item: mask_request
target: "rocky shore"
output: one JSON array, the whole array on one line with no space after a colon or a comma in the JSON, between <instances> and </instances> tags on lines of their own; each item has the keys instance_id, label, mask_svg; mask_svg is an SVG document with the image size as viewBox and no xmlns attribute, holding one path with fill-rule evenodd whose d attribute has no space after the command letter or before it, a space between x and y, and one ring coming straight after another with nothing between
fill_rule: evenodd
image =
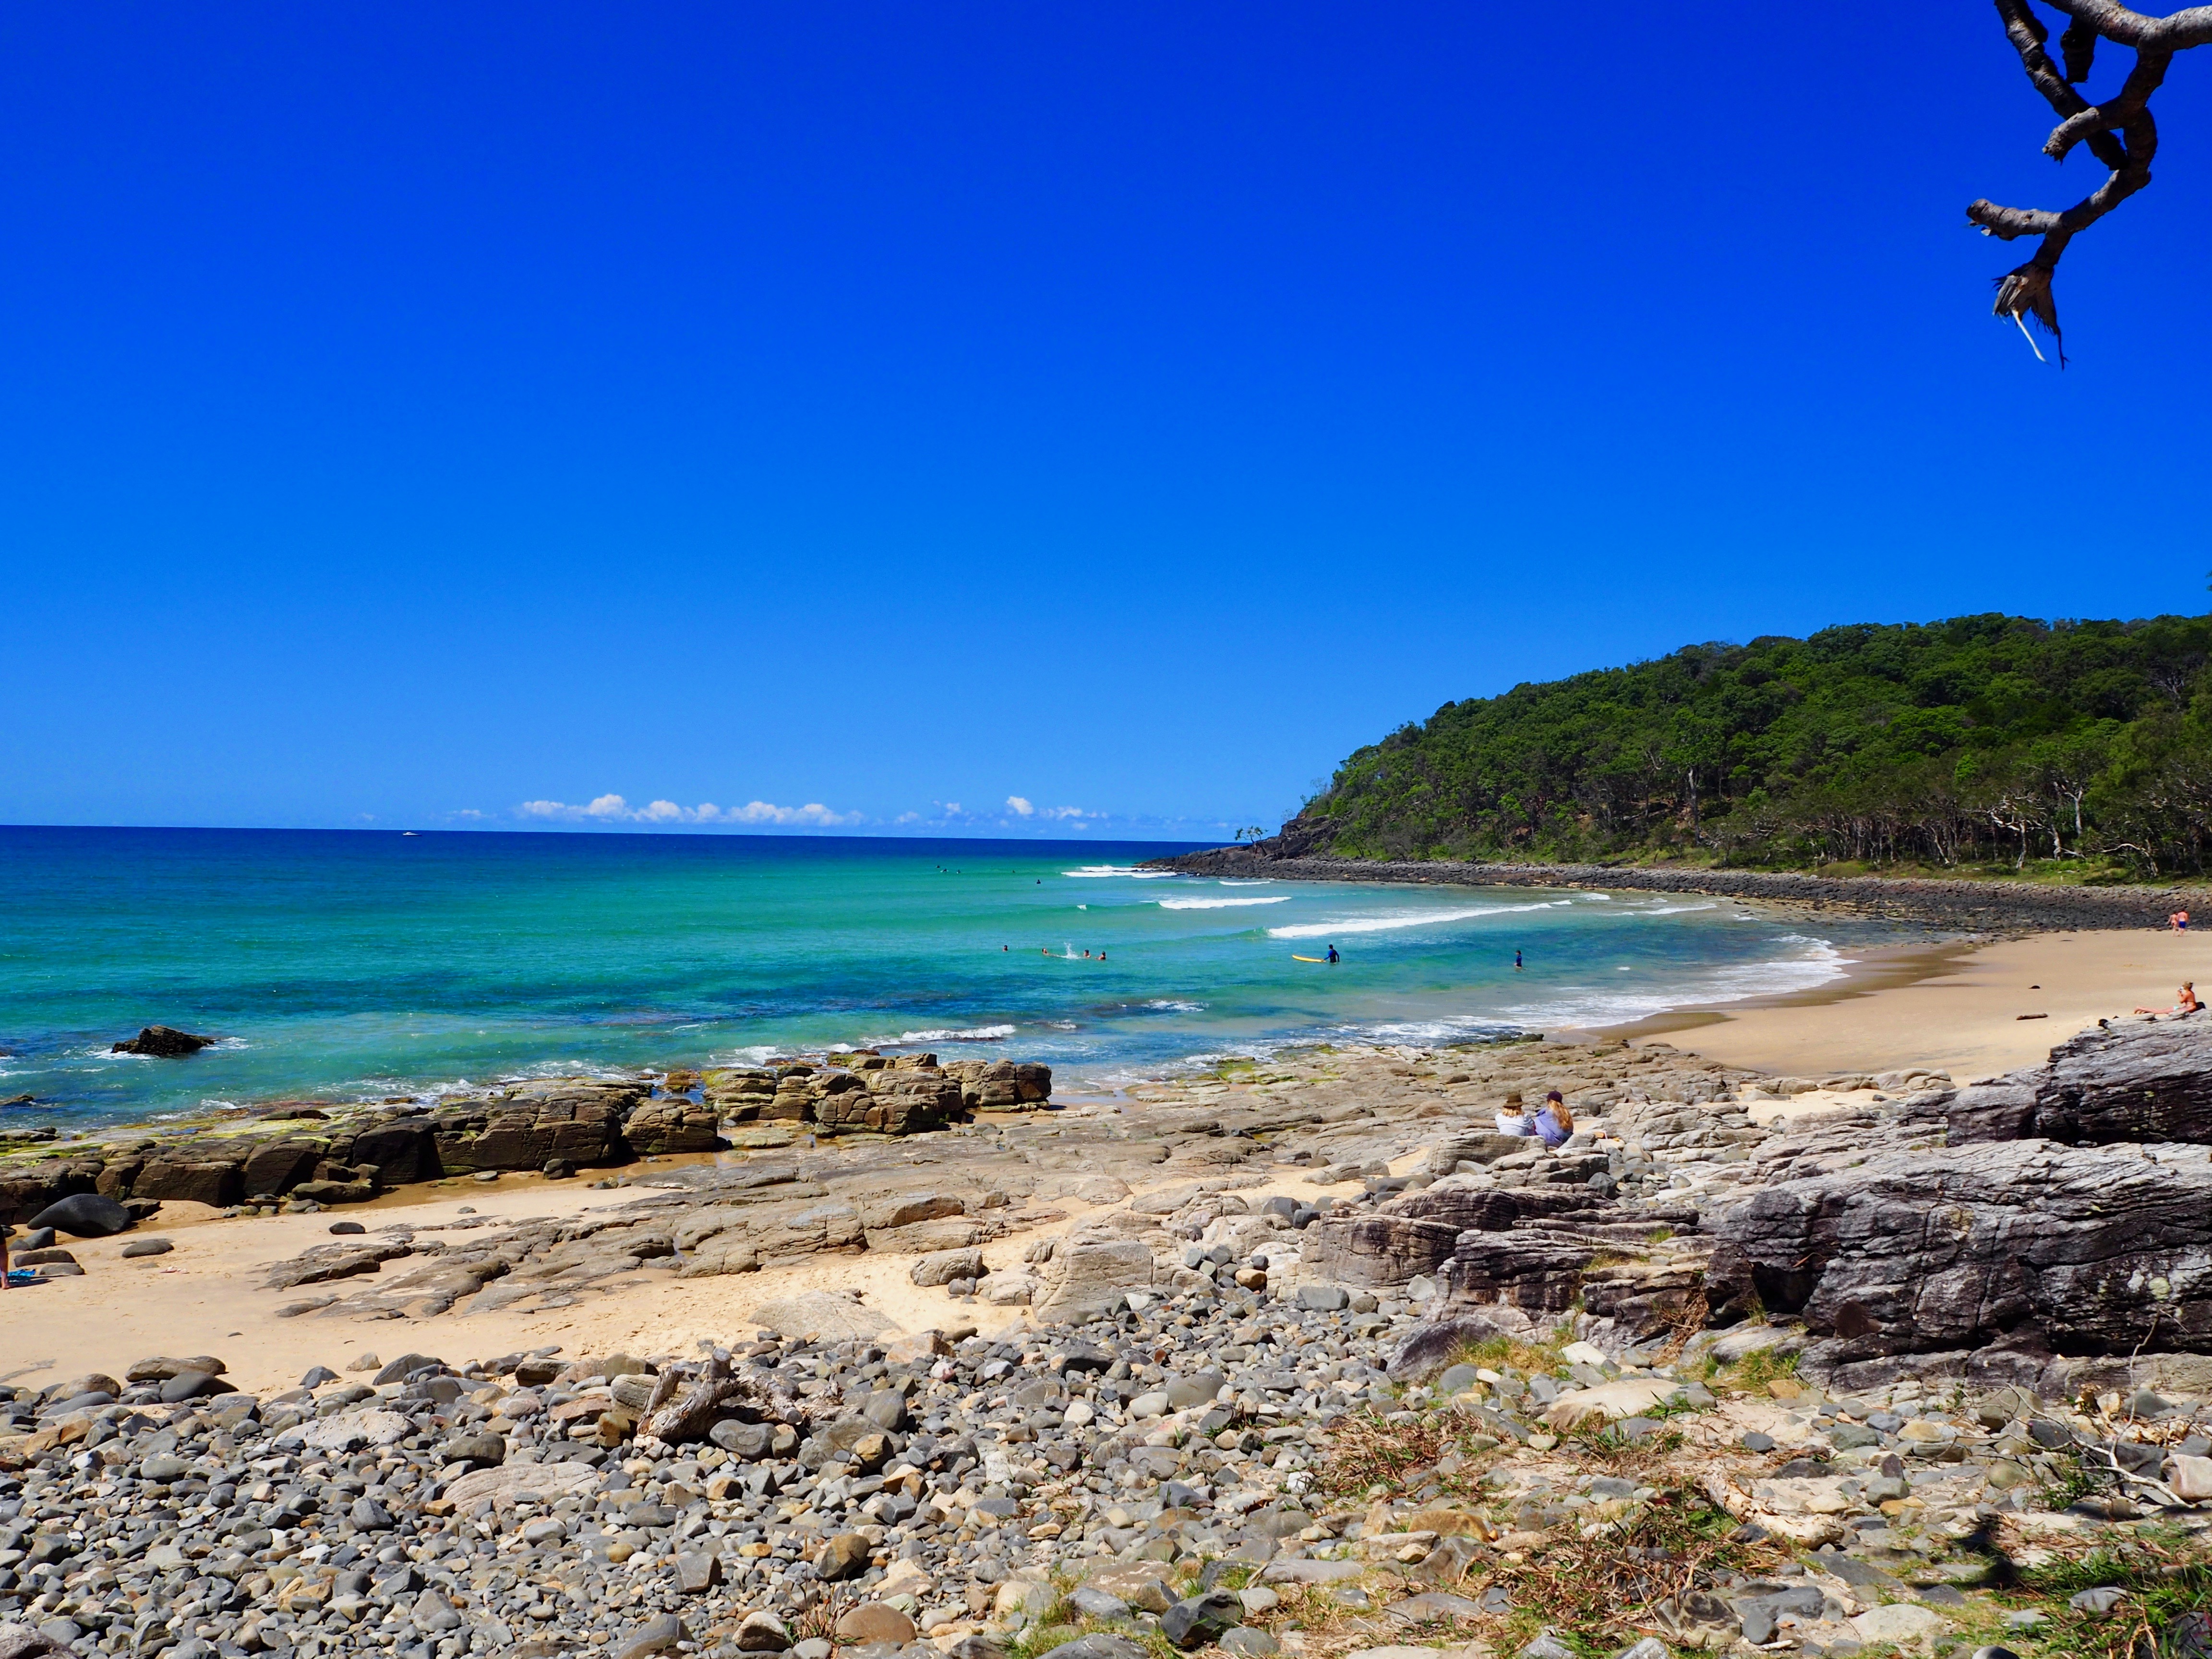
<instances>
[{"instance_id":1,"label":"rocky shore","mask_svg":"<svg viewBox=\"0 0 2212 1659\"><path fill-rule=\"evenodd\" d=\"M1966 1086L1933 1073L1761 1077L1657 1043L1308 1052L1050 1110L981 1112L938 1130L826 1135L816 1120L749 1119L790 1143L618 1176L605 1207L559 1222L336 1223L328 1245L268 1267L264 1297L330 1335L330 1358L287 1388L237 1390L214 1352L0 1393L0 1653L374 1656L787 1651L801 1659L1133 1659L1206 1648L1239 1655L1664 1654L1676 1648L1848 1655L1863 1650L2192 1651L2212 1516L2212 1160L2203 1107L2212 1019L2112 1021L2023 1073ZM661 1273L728 1284L726 1330L691 1353L469 1352L483 1298L617 1295ZM849 1293L748 1298L748 1279L793 1257L896 1256L931 1315L903 1327ZM1551 1086L1566 1093L1579 1127L1558 1151L1493 1132L1499 1102Z\"/></svg>"},{"instance_id":2,"label":"rocky shore","mask_svg":"<svg viewBox=\"0 0 2212 1659\"><path fill-rule=\"evenodd\" d=\"M2212 910L2209 890L2144 886L2060 887L1993 880L1941 880L1862 876L1836 878L1790 872L1648 866L1358 860L1283 850L1293 839L1203 851L1153 861L1145 866L1191 874L1247 878L1580 889L1705 894L1849 910L1856 914L1972 933L2119 930L2160 927L2178 909Z\"/></svg>"},{"instance_id":3,"label":"rocky shore","mask_svg":"<svg viewBox=\"0 0 2212 1659\"><path fill-rule=\"evenodd\" d=\"M679 1071L631 1080L576 1078L532 1082L431 1100L398 1097L374 1105L294 1101L197 1122L71 1137L47 1125L0 1130L0 1218L36 1218L49 1207L73 1199L80 1218L104 1217L108 1233L152 1216L164 1201L189 1201L236 1213L367 1201L392 1188L459 1177L529 1170L556 1178L658 1157L791 1145L795 1137L916 1133L980 1114L1035 1110L1050 1100L1050 1067L1002 1060L939 1063L933 1053L889 1056L862 1049L739 1068Z\"/></svg>"}]
</instances>

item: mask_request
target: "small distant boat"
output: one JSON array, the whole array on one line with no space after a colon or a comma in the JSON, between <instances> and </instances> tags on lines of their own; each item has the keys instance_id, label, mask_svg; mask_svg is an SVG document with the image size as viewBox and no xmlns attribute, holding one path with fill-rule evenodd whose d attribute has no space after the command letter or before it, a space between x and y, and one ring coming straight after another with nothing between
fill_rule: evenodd
<instances>
[{"instance_id":1,"label":"small distant boat","mask_svg":"<svg viewBox=\"0 0 2212 1659\"><path fill-rule=\"evenodd\" d=\"M406 832L402 832L403 838L416 836L420 832L408 831Z\"/></svg>"}]
</instances>

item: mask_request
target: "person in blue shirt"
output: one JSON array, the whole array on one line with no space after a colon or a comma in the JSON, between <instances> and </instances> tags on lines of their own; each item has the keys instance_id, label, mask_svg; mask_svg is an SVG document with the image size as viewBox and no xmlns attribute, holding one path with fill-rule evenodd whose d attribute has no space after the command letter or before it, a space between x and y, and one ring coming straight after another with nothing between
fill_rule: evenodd
<instances>
[{"instance_id":1,"label":"person in blue shirt","mask_svg":"<svg viewBox=\"0 0 2212 1659\"><path fill-rule=\"evenodd\" d=\"M1564 1145L1574 1132L1574 1122L1559 1091L1555 1089L1547 1092L1545 1103L1534 1118L1534 1133L1542 1139L1548 1148L1555 1149Z\"/></svg>"}]
</instances>

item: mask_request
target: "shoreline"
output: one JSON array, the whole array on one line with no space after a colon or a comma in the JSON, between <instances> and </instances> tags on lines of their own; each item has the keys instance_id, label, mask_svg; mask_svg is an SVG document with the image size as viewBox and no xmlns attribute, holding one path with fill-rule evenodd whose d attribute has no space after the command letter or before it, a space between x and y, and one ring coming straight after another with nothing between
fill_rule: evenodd
<instances>
[{"instance_id":1,"label":"shoreline","mask_svg":"<svg viewBox=\"0 0 2212 1659\"><path fill-rule=\"evenodd\" d=\"M1273 857L1255 847L1219 848L1149 861L1140 867L1194 874L1288 880L1626 890L1699 894L1803 905L1817 910L1832 906L1879 919L1990 933L2159 929L2171 911L2194 908L2212 909L2212 889L2176 886L2057 887L1996 880L1942 879L1873 876L1832 877L1780 872L1644 866L1356 860L1322 855Z\"/></svg>"}]
</instances>

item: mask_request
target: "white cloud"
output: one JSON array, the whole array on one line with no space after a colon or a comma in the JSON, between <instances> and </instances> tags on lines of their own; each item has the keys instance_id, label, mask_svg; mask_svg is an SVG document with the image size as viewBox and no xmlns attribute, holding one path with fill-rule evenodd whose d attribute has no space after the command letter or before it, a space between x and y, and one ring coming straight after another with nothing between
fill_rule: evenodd
<instances>
[{"instance_id":1,"label":"white cloud","mask_svg":"<svg viewBox=\"0 0 2212 1659\"><path fill-rule=\"evenodd\" d=\"M791 807L756 800L739 807L724 808L708 801L690 809L671 800L655 799L641 807L631 807L623 795L609 793L582 805L544 799L522 802L516 809L518 816L550 821L650 823L654 824L730 824L828 828L861 823L860 813L837 813L819 802Z\"/></svg>"},{"instance_id":2,"label":"white cloud","mask_svg":"<svg viewBox=\"0 0 2212 1659\"><path fill-rule=\"evenodd\" d=\"M1038 817L1048 820L1075 821L1096 816L1074 806L1048 807L1039 808L1029 799L1017 795L1010 795L1006 801L1007 810L1022 819Z\"/></svg>"}]
</instances>

